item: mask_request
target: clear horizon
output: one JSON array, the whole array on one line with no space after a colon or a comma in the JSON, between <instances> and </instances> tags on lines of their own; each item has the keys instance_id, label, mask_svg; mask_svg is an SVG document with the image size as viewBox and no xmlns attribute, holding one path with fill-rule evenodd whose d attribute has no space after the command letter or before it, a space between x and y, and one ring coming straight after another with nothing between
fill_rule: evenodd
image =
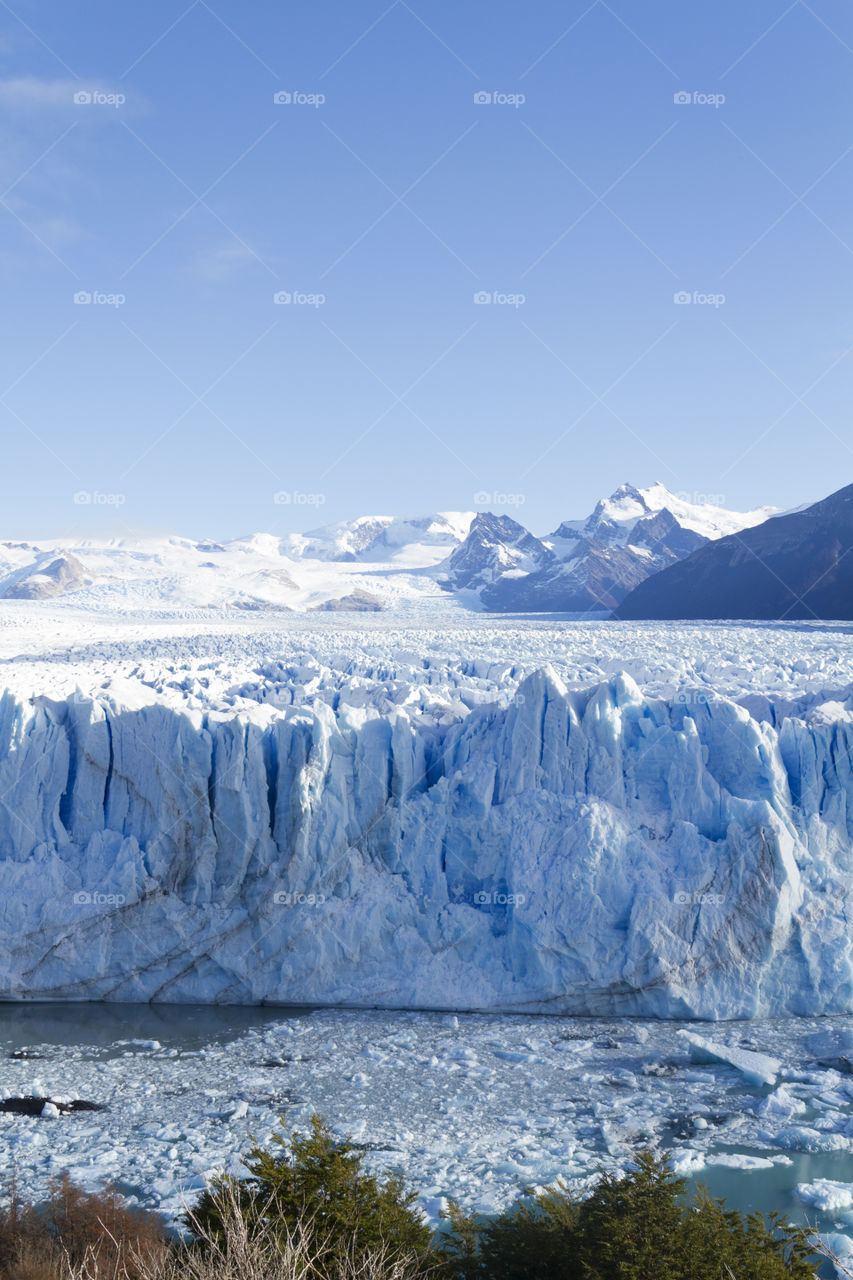
<instances>
[{"instance_id":1,"label":"clear horizon","mask_svg":"<svg viewBox=\"0 0 853 1280\"><path fill-rule=\"evenodd\" d=\"M0 538L119 535L122 527L228 539L259 530L281 535L378 512L398 515L494 508L540 533L585 513L624 481L710 497L733 509L801 506L842 487L850 473L850 227L852 15L838 0L685 8L657 1L636 13L604 0L541 4L533 13L505 3L325 3L297 10L260 2L249 14L232 0L156 3L131 13L97 0L81 15L54 1L22 0L4 10L0 110L4 134L2 268L7 299L6 372L0 398L7 444L7 496ZM523 504L475 502L482 493L523 496ZM79 492L120 497L122 502L75 504Z\"/></svg>"}]
</instances>

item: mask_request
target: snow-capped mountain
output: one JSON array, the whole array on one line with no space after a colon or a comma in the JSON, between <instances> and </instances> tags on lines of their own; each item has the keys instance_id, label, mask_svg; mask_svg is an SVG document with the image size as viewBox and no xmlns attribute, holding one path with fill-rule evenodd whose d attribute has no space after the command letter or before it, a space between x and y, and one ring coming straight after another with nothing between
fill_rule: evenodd
<instances>
[{"instance_id":1,"label":"snow-capped mountain","mask_svg":"<svg viewBox=\"0 0 853 1280\"><path fill-rule=\"evenodd\" d=\"M712 544L705 544L685 561L644 582L622 602L615 616L630 619L692 618L715 619L853 619L853 484L808 507L779 515L757 527L735 533Z\"/></svg>"},{"instance_id":2,"label":"snow-capped mountain","mask_svg":"<svg viewBox=\"0 0 853 1280\"><path fill-rule=\"evenodd\" d=\"M625 483L608 498L600 501L586 520L566 520L550 535L538 540L509 518L476 517L466 542L453 553L444 566L446 586L455 590L476 585L482 606L494 612L586 612L606 614L638 584L670 564L679 561L708 542L759 523L773 513L773 507L741 513L703 503L690 503L658 483L642 490ZM468 565L484 563L476 582L469 580Z\"/></svg>"},{"instance_id":3,"label":"snow-capped mountain","mask_svg":"<svg viewBox=\"0 0 853 1280\"><path fill-rule=\"evenodd\" d=\"M87 609L111 612L193 612L209 609L306 612L314 609L351 611L406 607L434 599L440 606L447 603L431 572L467 536L474 513L447 512L405 520L387 516L365 517L316 529L307 534L281 537L261 532L226 542L151 535L32 543L0 543L0 599L32 600L58 598Z\"/></svg>"},{"instance_id":4,"label":"snow-capped mountain","mask_svg":"<svg viewBox=\"0 0 853 1280\"><path fill-rule=\"evenodd\" d=\"M493 584L508 575L533 573L552 558L550 550L538 539L510 517L491 513L481 513L474 518L465 541L449 556L445 566L447 578L455 590L478 591Z\"/></svg>"},{"instance_id":5,"label":"snow-capped mountain","mask_svg":"<svg viewBox=\"0 0 853 1280\"><path fill-rule=\"evenodd\" d=\"M554 533L540 539L511 517L487 512L441 512L421 517L365 516L282 537L266 532L223 542L153 535L30 543L0 543L0 600L60 600L93 611L173 614L208 610L277 611L357 611L472 608L503 612L609 612L635 585L709 541L764 520L771 509L742 513L685 501L658 484L642 490L624 484L610 498L600 501L586 520L565 520Z\"/></svg>"},{"instance_id":6,"label":"snow-capped mountain","mask_svg":"<svg viewBox=\"0 0 853 1280\"><path fill-rule=\"evenodd\" d=\"M388 516L367 516L319 528L303 535L290 535L280 540L280 552L296 559L312 559L346 562L404 562L411 567L427 567L436 563L435 548L446 548L456 546L466 537L474 517L473 512L442 512L424 517L405 519Z\"/></svg>"}]
</instances>

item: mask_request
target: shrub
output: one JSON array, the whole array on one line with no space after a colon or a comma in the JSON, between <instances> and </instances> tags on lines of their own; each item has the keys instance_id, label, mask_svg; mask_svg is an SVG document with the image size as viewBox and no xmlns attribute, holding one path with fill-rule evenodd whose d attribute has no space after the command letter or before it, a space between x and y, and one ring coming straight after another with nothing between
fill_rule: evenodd
<instances>
[{"instance_id":1,"label":"shrub","mask_svg":"<svg viewBox=\"0 0 853 1280\"><path fill-rule=\"evenodd\" d=\"M0 1214L0 1280L418 1280L441 1276L448 1280L813 1280L809 1238L805 1232L785 1225L778 1215L743 1217L701 1191L688 1198L683 1180L673 1176L668 1158L642 1152L627 1177L603 1176L587 1200L577 1200L563 1184L525 1197L495 1219L476 1218L451 1205L447 1233L436 1242L414 1208L414 1199L395 1178L380 1182L362 1171L363 1155L350 1141L337 1141L316 1116L308 1135L291 1134L272 1154L255 1145L245 1160L248 1178L220 1177L185 1218L193 1238L169 1242L157 1216L127 1206L114 1186L88 1195L64 1176L51 1183L49 1197L38 1205L23 1204L14 1191Z\"/></svg>"},{"instance_id":2,"label":"shrub","mask_svg":"<svg viewBox=\"0 0 853 1280\"><path fill-rule=\"evenodd\" d=\"M167 1255L169 1244L161 1219L155 1214L128 1206L116 1188L107 1184L100 1192L87 1193L73 1183L66 1173L50 1181L47 1200L37 1204L24 1204L13 1185L8 1204L0 1210L0 1277L4 1280L53 1280L84 1270L92 1280L105 1280L120 1275L129 1280L140 1280L153 1263Z\"/></svg>"},{"instance_id":3,"label":"shrub","mask_svg":"<svg viewBox=\"0 0 853 1280\"><path fill-rule=\"evenodd\" d=\"M249 1236L277 1240L282 1250L299 1237L316 1259L321 1274L330 1274L345 1261L355 1267L380 1253L389 1267L403 1261L429 1259L433 1235L415 1207L416 1194L406 1192L401 1181L392 1177L381 1183L363 1171L363 1154L350 1140L336 1141L327 1125L315 1114L309 1134L274 1135L278 1150L270 1153L256 1143L244 1160L249 1176L243 1180L221 1175L204 1193L184 1222L202 1242L211 1240L221 1246L226 1237L229 1216L238 1211L247 1225Z\"/></svg>"},{"instance_id":4,"label":"shrub","mask_svg":"<svg viewBox=\"0 0 853 1280\"><path fill-rule=\"evenodd\" d=\"M730 1280L812 1280L814 1270L807 1260L811 1252L806 1232L785 1226L776 1214L766 1221L760 1214L744 1218L701 1191L687 1200L684 1180L674 1177L668 1158L645 1152L637 1157L635 1168L623 1179L604 1174L589 1199L578 1201L562 1186L526 1197L494 1220L480 1221L451 1208L448 1235L442 1251L447 1275L464 1280Z\"/></svg>"}]
</instances>

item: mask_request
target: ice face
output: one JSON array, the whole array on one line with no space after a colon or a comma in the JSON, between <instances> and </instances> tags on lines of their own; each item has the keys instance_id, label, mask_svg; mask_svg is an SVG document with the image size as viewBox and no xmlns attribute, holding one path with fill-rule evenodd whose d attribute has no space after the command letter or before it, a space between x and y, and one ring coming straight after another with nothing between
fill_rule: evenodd
<instances>
[{"instance_id":1,"label":"ice face","mask_svg":"<svg viewBox=\"0 0 853 1280\"><path fill-rule=\"evenodd\" d=\"M16 665L0 707L0 884L4 925L0 953L5 996L306 1003L724 1018L845 1011L853 1006L847 902L850 891L851 719L841 663L849 661L845 634L758 628L733 675L722 656L746 648L746 628L542 628L473 630L474 654L459 661L460 633L394 636L380 630L169 636L160 648L138 635L84 643ZM247 673L245 649L266 655Z\"/></svg>"}]
</instances>

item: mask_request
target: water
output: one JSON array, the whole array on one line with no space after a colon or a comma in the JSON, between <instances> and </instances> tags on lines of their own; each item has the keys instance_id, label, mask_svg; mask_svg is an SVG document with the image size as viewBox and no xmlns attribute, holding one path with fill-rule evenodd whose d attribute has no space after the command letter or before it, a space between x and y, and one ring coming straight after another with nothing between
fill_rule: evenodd
<instances>
[{"instance_id":1,"label":"water","mask_svg":"<svg viewBox=\"0 0 853 1280\"><path fill-rule=\"evenodd\" d=\"M7 1053L36 1044L59 1046L85 1045L106 1048L123 1039L157 1039L165 1046L184 1050L201 1048L204 1044L226 1043L255 1028L306 1012L305 1006L244 1007L240 1006L53 1002L18 1004L0 1002L0 1043Z\"/></svg>"},{"instance_id":2,"label":"water","mask_svg":"<svg viewBox=\"0 0 853 1280\"><path fill-rule=\"evenodd\" d=\"M776 1087L754 1087L731 1065L694 1063L677 1024L645 1021L271 1008L86 1004L0 1005L0 1091L5 1097L27 1093L94 1100L108 1109L53 1119L0 1115L0 1177L15 1168L23 1191L40 1195L49 1177L66 1168L87 1188L111 1178L142 1203L176 1215L215 1169L240 1170L239 1157L254 1136L263 1142L284 1123L302 1128L313 1109L364 1145L373 1172L401 1172L433 1218L450 1195L466 1206L494 1213L525 1188L562 1176L579 1192L591 1186L600 1167L623 1171L639 1147L653 1144L671 1149L680 1169L743 1212L779 1210L789 1219L853 1235L853 1211L817 1212L796 1194L797 1185L823 1179L853 1184L853 1076L816 1066L813 1036L842 1046L853 1029L852 1018L687 1026L721 1044L769 1053L783 1062ZM764 1166L747 1170L714 1162L755 1158ZM22 1060L8 1057L23 1048L43 1056Z\"/></svg>"}]
</instances>

